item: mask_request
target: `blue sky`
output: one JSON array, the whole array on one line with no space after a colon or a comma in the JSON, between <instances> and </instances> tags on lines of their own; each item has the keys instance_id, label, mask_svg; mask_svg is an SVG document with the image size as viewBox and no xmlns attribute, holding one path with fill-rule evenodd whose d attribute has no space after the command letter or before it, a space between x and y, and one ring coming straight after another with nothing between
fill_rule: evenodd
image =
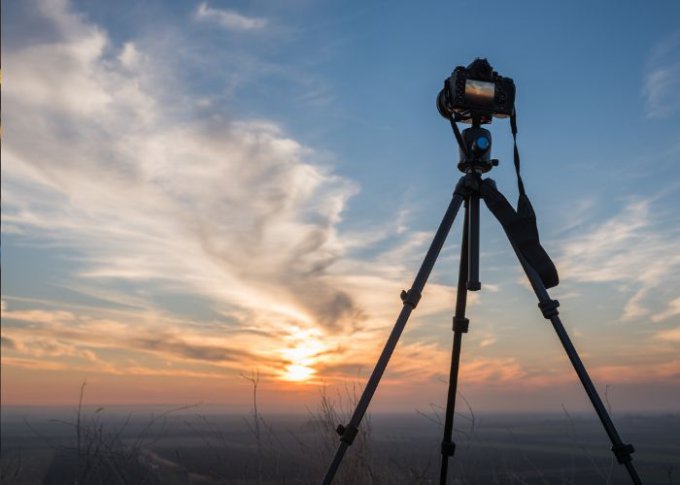
<instances>
[{"instance_id":1,"label":"blue sky","mask_svg":"<svg viewBox=\"0 0 680 485\"><path fill-rule=\"evenodd\" d=\"M513 3L431 2L426 5L394 2L5 2L2 14L3 103L2 194L3 403L68 403L86 377L96 400L119 403L208 401L247 402L247 384L240 375L260 368L269 407L281 409L315 401L320 383L341 386L367 375L399 309L398 291L410 284L457 181L457 150L449 125L436 112L435 96L454 67L485 56L499 73L515 79L523 177L537 213L543 244L556 262L563 282L551 293L561 301L564 320L599 386L611 385L621 409L677 410L680 364L679 138L680 92L680 8L676 2L517 2ZM495 409L501 396L512 409L560 409L561 402L579 410L588 406L551 331L540 315L500 227L486 211L482 216L482 290L470 304L471 331L465 338L461 387L479 409ZM379 409L412 408L443 399L460 234L457 223L397 352L376 402ZM493 121L494 155L502 163L490 173L511 202L517 198L508 121ZM520 384L523 396L506 397Z\"/></svg>"}]
</instances>

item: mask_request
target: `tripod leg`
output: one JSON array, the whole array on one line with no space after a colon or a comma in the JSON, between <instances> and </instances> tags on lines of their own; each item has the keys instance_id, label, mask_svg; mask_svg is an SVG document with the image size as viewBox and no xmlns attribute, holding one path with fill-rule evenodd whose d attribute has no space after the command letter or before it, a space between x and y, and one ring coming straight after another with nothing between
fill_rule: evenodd
<instances>
[{"instance_id":1,"label":"tripod leg","mask_svg":"<svg viewBox=\"0 0 680 485\"><path fill-rule=\"evenodd\" d=\"M453 456L455 451L455 445L452 440L453 424L455 412L455 406L459 365L463 332L467 332L469 321L465 316L467 297L468 263L469 265L468 253L476 248L468 246L468 235L470 216L470 206L466 205L465 220L462 239L455 315L453 319L453 327L454 335L452 351L450 374L445 418L444 433L441 449L440 485L446 485L447 478L449 458Z\"/></svg>"},{"instance_id":2,"label":"tripod leg","mask_svg":"<svg viewBox=\"0 0 680 485\"><path fill-rule=\"evenodd\" d=\"M576 372L612 444L611 449L620 464L624 464L634 484L642 483L632 461L631 454L635 451L632 445L623 443L585 368L558 315L559 301L551 299L539 275L511 241L514 249L535 293L539 300L539 306L545 318L550 320L572 365Z\"/></svg>"},{"instance_id":3,"label":"tripod leg","mask_svg":"<svg viewBox=\"0 0 680 485\"><path fill-rule=\"evenodd\" d=\"M352 443L358 432L358 427L367 409L410 315L420 299L422 291L449 232L464 198L464 191L461 179L421 266L409 291L402 291L403 307L355 409L349 423L345 426L340 425L337 430L340 435L340 443L323 480L322 484L330 484L334 477L347 449Z\"/></svg>"}]
</instances>

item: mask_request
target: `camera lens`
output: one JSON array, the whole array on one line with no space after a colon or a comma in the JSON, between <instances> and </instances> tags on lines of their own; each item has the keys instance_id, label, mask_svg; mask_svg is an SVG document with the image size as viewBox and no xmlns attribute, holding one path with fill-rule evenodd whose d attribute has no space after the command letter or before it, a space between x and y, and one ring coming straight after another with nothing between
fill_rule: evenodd
<instances>
[{"instance_id":1,"label":"camera lens","mask_svg":"<svg viewBox=\"0 0 680 485\"><path fill-rule=\"evenodd\" d=\"M436 103L438 111L442 117L447 118L445 119L450 119L454 112L450 108L445 90L446 89L442 89L439 93L437 97Z\"/></svg>"}]
</instances>

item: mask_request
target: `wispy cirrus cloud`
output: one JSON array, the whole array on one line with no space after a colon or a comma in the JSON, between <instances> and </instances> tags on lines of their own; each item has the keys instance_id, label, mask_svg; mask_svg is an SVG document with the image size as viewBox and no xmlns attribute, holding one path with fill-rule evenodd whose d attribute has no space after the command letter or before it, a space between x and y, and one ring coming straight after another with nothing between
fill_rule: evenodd
<instances>
[{"instance_id":1,"label":"wispy cirrus cloud","mask_svg":"<svg viewBox=\"0 0 680 485\"><path fill-rule=\"evenodd\" d=\"M331 282L325 270L346 250L335 229L347 199L358 189L349 181L310 161L314 153L266 121L225 121L190 122L175 119L163 109L162 95L162 83L152 64L144 64L139 49L129 42L112 58L105 53L115 49L103 31L85 24L80 17L65 10L48 17L57 24L67 24L53 40L2 52L9 75L3 91L7 116L12 119L3 146L3 197L5 202L3 222L12 227L81 250L87 262L80 270L81 276L95 280L151 280L178 284L241 308L264 308L285 318L304 319L333 328L343 319L358 316L351 299Z\"/></svg>"},{"instance_id":2,"label":"wispy cirrus cloud","mask_svg":"<svg viewBox=\"0 0 680 485\"><path fill-rule=\"evenodd\" d=\"M18 346L15 340L8 337L4 336L0 337L0 346L7 349L12 350L14 350L18 348Z\"/></svg>"},{"instance_id":3,"label":"wispy cirrus cloud","mask_svg":"<svg viewBox=\"0 0 680 485\"><path fill-rule=\"evenodd\" d=\"M678 296L673 290L678 287L680 270L680 255L677 250L677 242L680 232L673 222L673 212L664 210L664 201L657 199L630 201L618 213L599 223L589 223L590 227L577 229L564 239L558 264L564 280L599 283L616 283L619 289L629 295L621 316L624 320L650 316L651 321L663 319L664 312L658 313L659 303L648 303L651 297L660 298L668 304Z\"/></svg>"},{"instance_id":4,"label":"wispy cirrus cloud","mask_svg":"<svg viewBox=\"0 0 680 485\"><path fill-rule=\"evenodd\" d=\"M266 120L234 120L216 111L197 120L194 113L178 114L174 106L192 107L193 99L168 81L162 56L149 54L133 40L116 46L104 31L70 10L65 1L41 5L41 21L53 27L38 43L15 42L2 52L7 74L3 95L8 123L3 144L3 230L38 245L75 252L71 273L61 275L63 286L105 302L104 309L74 312L64 311L65 303L21 316L13 310L13 317L32 325L5 331L3 343L19 353L67 340L73 352L95 352L107 343L117 353L151 354L174 360L195 361L233 370L255 366L260 359L271 375L280 375L295 356L317 364L334 359L367 362L366 348L374 348L375 333L393 322L399 289L393 281L406 273L411 278L407 255L421 251L429 236L399 234L387 249L373 256L370 264L351 255L354 248L373 245L398 232L340 233L343 209L359 187L315 160L315 151L287 135L281 127ZM218 317L207 326L218 328L229 340L219 339L191 319L176 323L156 300L178 296L200 298ZM450 288L434 284L429 287L425 315L450 306ZM113 306L133 307L138 315L106 319L101 316ZM180 325L200 329L188 340L181 336ZM308 356L311 339L319 343L318 350ZM46 351L31 358L58 358ZM130 367L115 358L115 369Z\"/></svg>"},{"instance_id":5,"label":"wispy cirrus cloud","mask_svg":"<svg viewBox=\"0 0 680 485\"><path fill-rule=\"evenodd\" d=\"M680 326L660 331L655 334L655 338L663 341L676 343L680 343ZM680 374L680 368L677 373Z\"/></svg>"},{"instance_id":6,"label":"wispy cirrus cloud","mask_svg":"<svg viewBox=\"0 0 680 485\"><path fill-rule=\"evenodd\" d=\"M268 24L267 19L253 17L249 17L232 10L213 8L209 7L204 1L198 7L195 12L195 18L202 21L207 21L215 23L227 29L235 31L253 31L265 28Z\"/></svg>"},{"instance_id":7,"label":"wispy cirrus cloud","mask_svg":"<svg viewBox=\"0 0 680 485\"><path fill-rule=\"evenodd\" d=\"M655 46L647 64L642 93L645 99L647 117L652 118L664 118L677 113L680 108L680 31L664 39Z\"/></svg>"},{"instance_id":8,"label":"wispy cirrus cloud","mask_svg":"<svg viewBox=\"0 0 680 485\"><path fill-rule=\"evenodd\" d=\"M678 297L669 302L668 303L666 308L660 312L652 316L652 320L656 322L660 322L674 317L680 316L680 297Z\"/></svg>"},{"instance_id":9,"label":"wispy cirrus cloud","mask_svg":"<svg viewBox=\"0 0 680 485\"><path fill-rule=\"evenodd\" d=\"M144 312L155 308L151 295L196 295L206 299L218 315L223 315L222 329L243 326L281 335L301 327L321 327L324 332L341 333L357 327L364 319L362 312L329 269L348 249L336 229L347 200L358 190L354 183L313 162L314 151L286 135L279 126L263 120L229 121L218 113L208 120L195 121L166 109L166 97L176 100L187 97L163 81L162 59L148 55L133 42L114 46L105 32L71 11L65 2L41 5L42 21L53 27L41 42L17 43L2 52L7 75L2 93L8 123L3 142L3 229L46 245L76 251L78 262L71 275L61 275L68 285L101 296L130 293L124 304L132 303ZM144 321L137 340L124 339L118 347L174 353L189 359L228 360L244 351L222 343L218 346L190 345L170 334L145 335ZM248 342L253 347L274 344L261 341ZM141 294L135 294L134 285L147 287ZM5 343L18 341L14 333Z\"/></svg>"},{"instance_id":10,"label":"wispy cirrus cloud","mask_svg":"<svg viewBox=\"0 0 680 485\"><path fill-rule=\"evenodd\" d=\"M158 315L154 319L131 312L108 312L107 316L94 316L103 313L93 308L90 312L81 310L77 313L69 311L33 310L7 310L3 312L4 325L2 339L3 347L11 352L10 358L20 358L22 362L50 362L56 360L73 364L99 364L97 371L120 373L122 368L127 368L131 360L171 362L209 370L216 375L221 374L230 369L239 369L252 365L260 359L275 357L264 352L248 351L251 336L247 330L240 330L219 336L182 326L182 322ZM111 352L126 356L110 360L100 358ZM15 360L10 360L8 365L17 365Z\"/></svg>"}]
</instances>

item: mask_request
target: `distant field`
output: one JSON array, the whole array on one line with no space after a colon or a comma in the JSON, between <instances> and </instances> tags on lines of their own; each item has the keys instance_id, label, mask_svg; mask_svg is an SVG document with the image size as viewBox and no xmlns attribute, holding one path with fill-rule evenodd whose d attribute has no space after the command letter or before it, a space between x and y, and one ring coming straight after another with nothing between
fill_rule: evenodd
<instances>
[{"instance_id":1,"label":"distant field","mask_svg":"<svg viewBox=\"0 0 680 485\"><path fill-rule=\"evenodd\" d=\"M318 416L267 416L259 424L259 435L252 416L204 414L198 408L165 415L140 413L129 415L108 410L84 412L78 427L74 412L24 415L18 410L2 411L2 484L49 484L76 483L109 484L188 484L311 484L319 482L337 443L328 419ZM457 451L450 468L450 484L625 484L629 481L624 469L613 461L606 435L594 417L558 415L486 415L457 417ZM350 448L335 483L415 484L438 483L440 456L441 428L435 416L413 415L372 415L365 435ZM615 421L624 441L635 444L634 461L646 484L680 484L680 415L618 416Z\"/></svg>"}]
</instances>

